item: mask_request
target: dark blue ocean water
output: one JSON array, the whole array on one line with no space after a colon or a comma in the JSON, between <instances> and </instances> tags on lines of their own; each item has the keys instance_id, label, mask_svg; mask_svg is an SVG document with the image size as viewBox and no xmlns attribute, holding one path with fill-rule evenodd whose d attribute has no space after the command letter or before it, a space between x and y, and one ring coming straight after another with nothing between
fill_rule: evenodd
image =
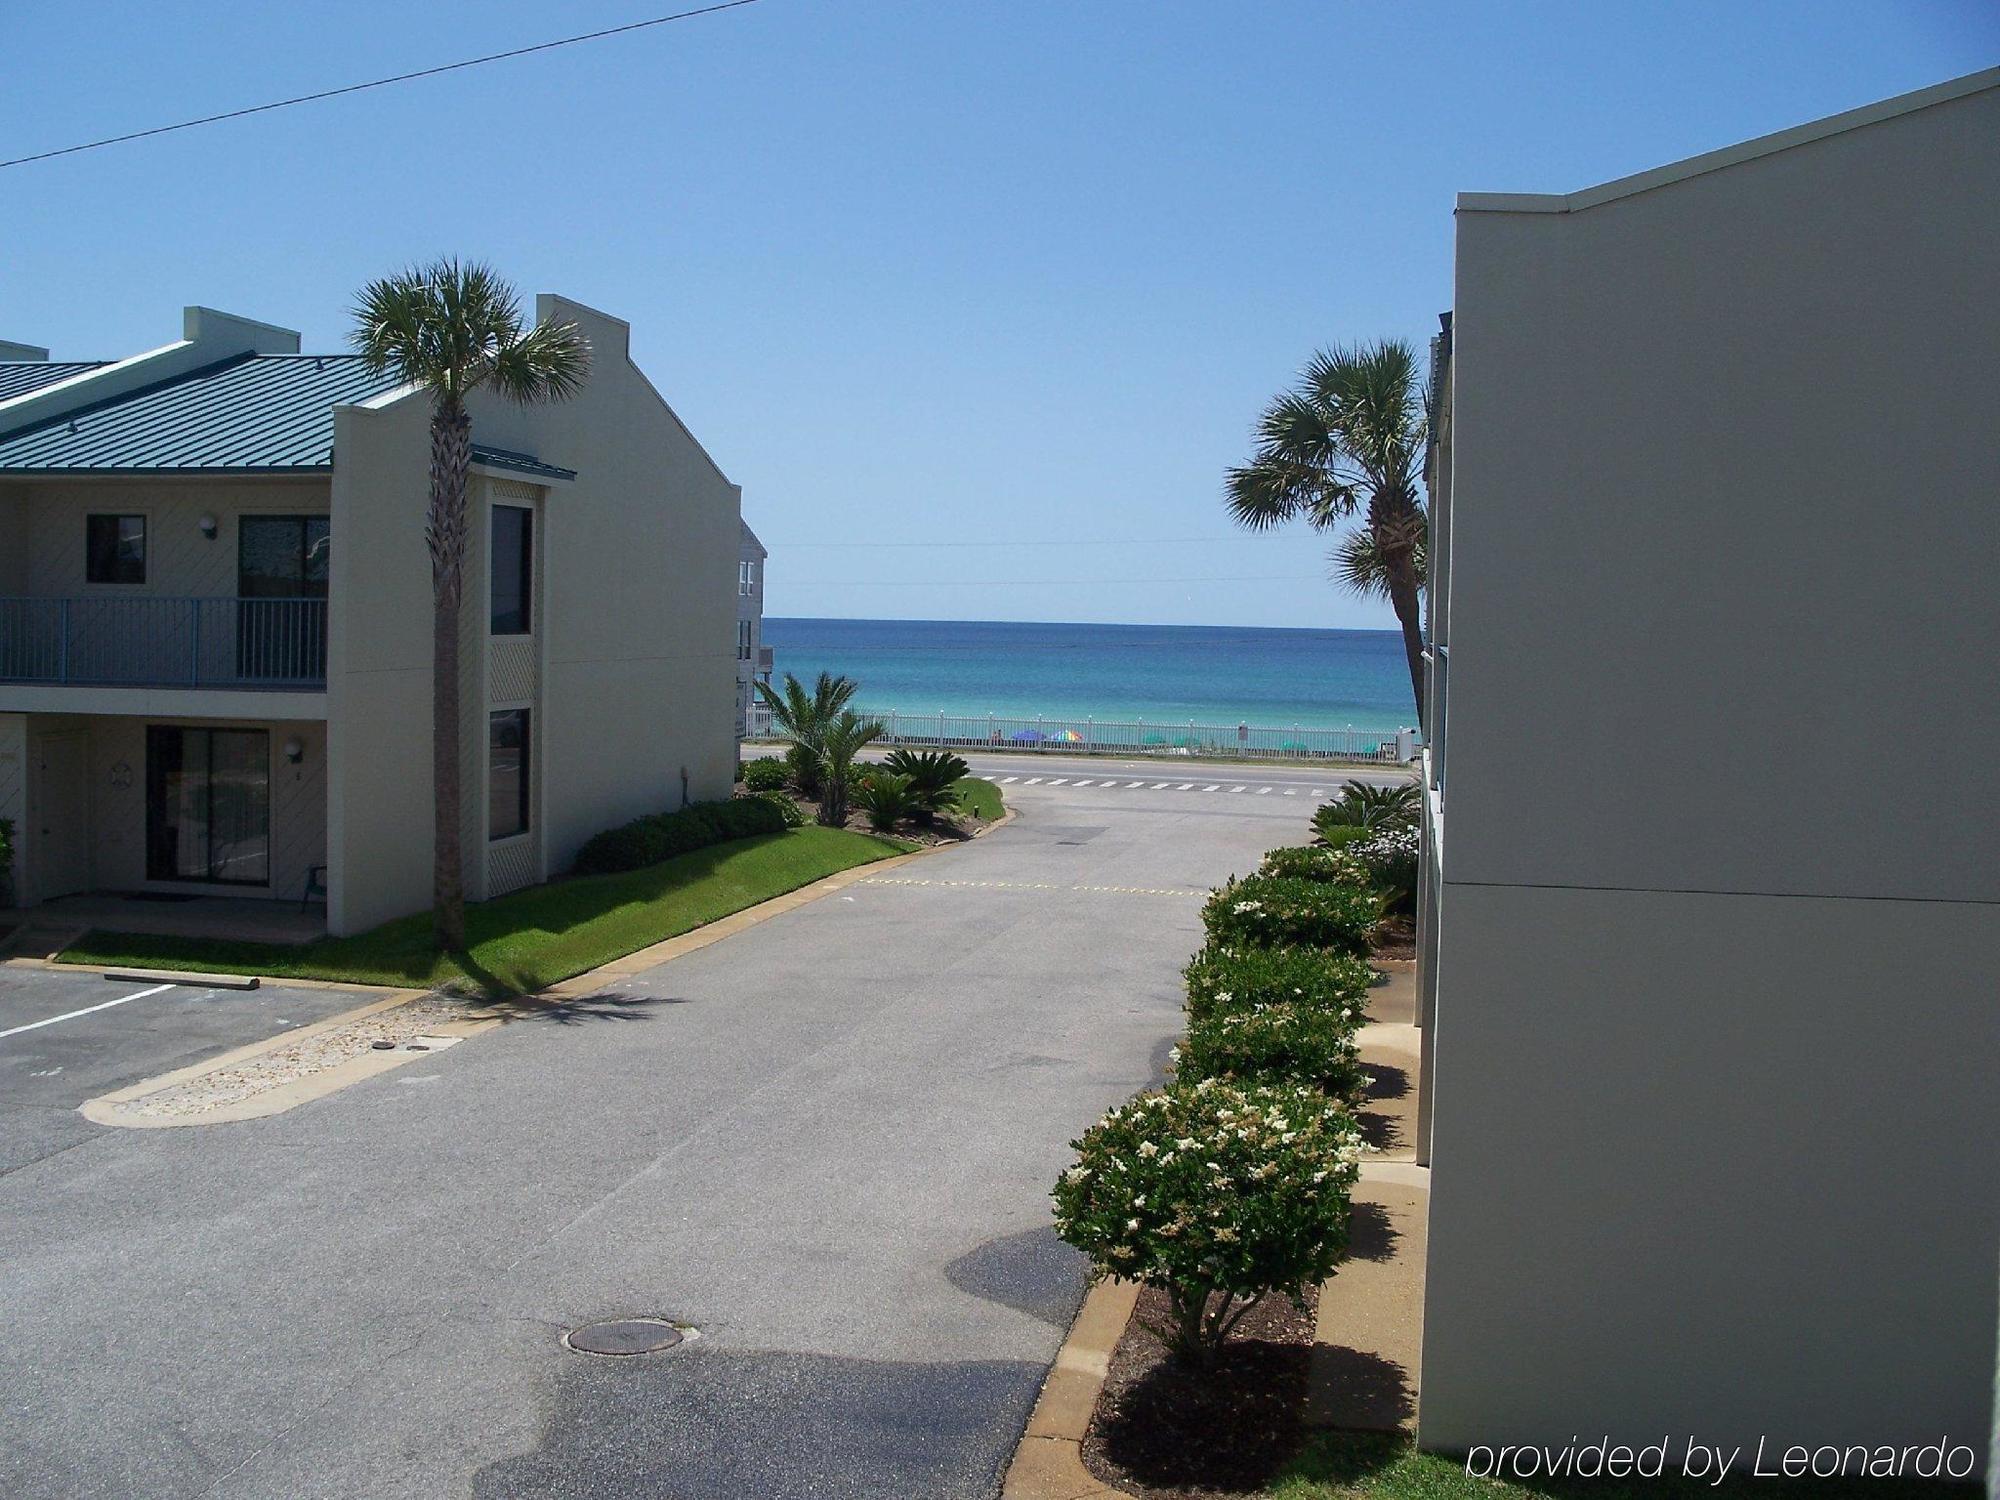
<instances>
[{"instance_id":1,"label":"dark blue ocean water","mask_svg":"<svg viewBox=\"0 0 2000 1500\"><path fill-rule=\"evenodd\" d=\"M857 704L877 711L1165 721L1390 730L1414 722L1413 701L1399 635L1392 631L1272 629L1035 623L832 620L770 617L764 621L763 641L774 649L776 678L789 671L808 681L821 670L849 675L861 683Z\"/></svg>"}]
</instances>

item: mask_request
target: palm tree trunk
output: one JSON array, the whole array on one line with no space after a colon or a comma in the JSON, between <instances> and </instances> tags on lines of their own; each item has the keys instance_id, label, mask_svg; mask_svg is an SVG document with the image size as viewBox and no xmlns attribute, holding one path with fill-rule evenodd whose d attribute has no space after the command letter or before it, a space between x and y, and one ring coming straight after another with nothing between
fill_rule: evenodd
<instances>
[{"instance_id":1,"label":"palm tree trunk","mask_svg":"<svg viewBox=\"0 0 2000 1500\"><path fill-rule=\"evenodd\" d=\"M1425 645L1420 596L1413 560L1406 550L1386 558L1387 583L1390 601L1402 631L1418 721L1423 722L1425 695Z\"/></svg>"},{"instance_id":2,"label":"palm tree trunk","mask_svg":"<svg viewBox=\"0 0 2000 1500\"><path fill-rule=\"evenodd\" d=\"M434 935L441 951L461 951L465 945L461 833L462 816L460 666L459 634L466 532L465 498L470 446L468 414L457 401L440 401L431 421L432 446L426 540L431 558L434 596L432 709L434 820Z\"/></svg>"}]
</instances>

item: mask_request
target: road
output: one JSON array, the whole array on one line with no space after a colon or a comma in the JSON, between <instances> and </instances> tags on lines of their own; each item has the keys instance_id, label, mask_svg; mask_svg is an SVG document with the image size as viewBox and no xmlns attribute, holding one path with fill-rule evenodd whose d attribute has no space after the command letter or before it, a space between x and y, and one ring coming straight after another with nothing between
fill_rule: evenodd
<instances>
[{"instance_id":1,"label":"road","mask_svg":"<svg viewBox=\"0 0 2000 1500\"><path fill-rule=\"evenodd\" d=\"M1073 1137L1106 1107L1157 1076L1178 1023L1177 971L1197 941L1201 891L1305 830L1306 797L1083 786L1038 760L1044 781L1006 787L1021 817L978 841L871 877L566 1009L522 1021L288 1113L235 1125L135 1132L71 1123L75 1139L0 1176L0 1492L12 1497L669 1496L679 1500L971 1500L992 1495L1082 1289L1082 1266L1047 1230L1047 1192ZM621 1361L563 1349L564 1330L620 1313L666 1315L699 1330L678 1350ZM0 1090L23 1088L10 1048L47 1045L54 1026L0 1040ZM177 995L164 1015L194 1026L208 1003ZM54 1015L69 1003L53 992L32 1001Z\"/></svg>"}]
</instances>

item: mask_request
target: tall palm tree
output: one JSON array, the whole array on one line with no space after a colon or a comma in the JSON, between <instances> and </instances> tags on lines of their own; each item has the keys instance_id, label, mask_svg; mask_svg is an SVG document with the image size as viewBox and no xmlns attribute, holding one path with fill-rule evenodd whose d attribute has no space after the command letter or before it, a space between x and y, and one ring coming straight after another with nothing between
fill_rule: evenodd
<instances>
[{"instance_id":1,"label":"tall palm tree","mask_svg":"<svg viewBox=\"0 0 2000 1500\"><path fill-rule=\"evenodd\" d=\"M1418 713L1423 711L1423 629L1421 611L1427 518L1419 487L1428 428L1417 354L1407 342L1390 341L1318 351L1293 388L1273 398L1258 422L1256 452L1250 463L1227 472L1227 502L1236 521L1256 531L1301 518L1319 530L1332 530L1362 512L1362 549L1335 553L1345 582L1361 591L1385 594L1401 627Z\"/></svg>"},{"instance_id":2,"label":"tall palm tree","mask_svg":"<svg viewBox=\"0 0 2000 1500\"><path fill-rule=\"evenodd\" d=\"M574 323L525 324L515 289L484 264L445 258L370 283L362 290L353 313L352 343L370 369L425 389L431 401L429 487L425 532L433 582L434 929L439 947L449 952L465 947L461 837L459 618L467 528L465 497L472 442L466 396L482 387L519 404L561 401L576 394L589 374L589 343Z\"/></svg>"},{"instance_id":3,"label":"tall palm tree","mask_svg":"<svg viewBox=\"0 0 2000 1500\"><path fill-rule=\"evenodd\" d=\"M794 674L786 673L782 693L761 681L756 686L770 712L774 725L792 742L787 757L794 778L803 794L817 798L822 790L825 732L858 691L856 680L822 671L810 693Z\"/></svg>"}]
</instances>

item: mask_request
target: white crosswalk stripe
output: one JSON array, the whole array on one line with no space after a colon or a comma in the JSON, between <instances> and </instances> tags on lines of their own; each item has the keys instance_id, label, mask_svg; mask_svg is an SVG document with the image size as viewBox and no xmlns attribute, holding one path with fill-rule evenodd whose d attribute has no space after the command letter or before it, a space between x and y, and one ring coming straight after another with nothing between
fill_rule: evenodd
<instances>
[{"instance_id":1,"label":"white crosswalk stripe","mask_svg":"<svg viewBox=\"0 0 2000 1500\"><path fill-rule=\"evenodd\" d=\"M1305 796L1318 801L1328 796L1324 788L1282 783L1265 784L1216 782L1212 783L1130 780L1123 781L1113 778L1086 777L1082 778L1007 775L990 777L998 785L1061 787L1101 791L1146 789L1152 791L1164 791L1243 794L1266 796L1275 794L1290 798Z\"/></svg>"}]
</instances>

